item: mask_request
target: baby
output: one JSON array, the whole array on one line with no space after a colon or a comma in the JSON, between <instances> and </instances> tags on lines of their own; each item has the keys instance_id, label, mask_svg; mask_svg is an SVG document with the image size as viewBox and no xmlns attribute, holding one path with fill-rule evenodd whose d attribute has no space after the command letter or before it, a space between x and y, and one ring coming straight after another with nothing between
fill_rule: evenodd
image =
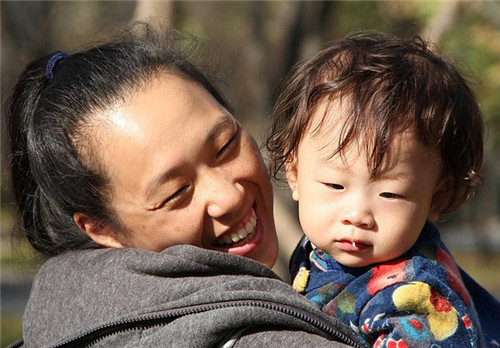
<instances>
[{"instance_id":1,"label":"baby","mask_svg":"<svg viewBox=\"0 0 500 348\"><path fill-rule=\"evenodd\" d=\"M280 94L271 118L271 132L267 144L274 176L284 169L294 200L298 202L299 216L305 235L294 252L290 264L294 288L305 295L325 312L338 318L357 332L366 343L378 347L466 347L498 346L500 303L460 269L441 240L435 223L442 214L451 212L469 199L473 188L480 183L479 171L483 155L483 119L477 102L467 83L447 60L429 49L421 39L406 40L379 33L357 33L337 42L295 68Z\"/></svg>"}]
</instances>

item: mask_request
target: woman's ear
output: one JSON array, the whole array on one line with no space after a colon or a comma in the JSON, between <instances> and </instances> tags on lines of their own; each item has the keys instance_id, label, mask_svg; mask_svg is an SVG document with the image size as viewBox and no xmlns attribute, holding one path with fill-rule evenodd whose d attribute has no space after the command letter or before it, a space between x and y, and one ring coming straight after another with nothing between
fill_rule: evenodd
<instances>
[{"instance_id":1,"label":"woman's ear","mask_svg":"<svg viewBox=\"0 0 500 348\"><path fill-rule=\"evenodd\" d=\"M94 218L91 218L84 214L76 212L73 216L74 221L81 231L89 236L96 243L105 247L114 248L123 248L124 246L121 241L116 238L115 234L112 229L108 226L99 221Z\"/></svg>"},{"instance_id":2,"label":"woman's ear","mask_svg":"<svg viewBox=\"0 0 500 348\"><path fill-rule=\"evenodd\" d=\"M437 185L433 195L428 217L428 221L435 223L438 219L443 210L447 207L451 198L452 194L454 180L451 176L447 176L442 178Z\"/></svg>"},{"instance_id":3,"label":"woman's ear","mask_svg":"<svg viewBox=\"0 0 500 348\"><path fill-rule=\"evenodd\" d=\"M298 201L299 199L299 195L297 182L297 178L298 174L296 157L292 154L290 154L287 159L285 163L285 168L286 178L289 186L292 192L292 196L293 200Z\"/></svg>"}]
</instances>

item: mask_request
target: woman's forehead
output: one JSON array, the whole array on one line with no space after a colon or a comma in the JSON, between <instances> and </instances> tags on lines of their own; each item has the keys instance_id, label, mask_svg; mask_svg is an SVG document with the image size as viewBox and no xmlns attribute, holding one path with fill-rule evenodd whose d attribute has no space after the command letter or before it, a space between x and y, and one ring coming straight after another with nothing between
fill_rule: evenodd
<instances>
[{"instance_id":1,"label":"woman's forehead","mask_svg":"<svg viewBox=\"0 0 500 348\"><path fill-rule=\"evenodd\" d=\"M105 116L107 123L105 127L98 128L94 136L100 139L103 145L100 150L104 164L110 172L111 177L122 178L124 182L129 180L133 181L142 176L144 171L156 171L158 166L175 166L179 163L192 160L207 146L207 142L212 141L222 132L228 132L236 128L236 120L202 86L168 74L165 78L158 78L127 101L109 111Z\"/></svg>"},{"instance_id":2,"label":"woman's forehead","mask_svg":"<svg viewBox=\"0 0 500 348\"><path fill-rule=\"evenodd\" d=\"M161 130L167 125L171 128L186 126L191 127L190 123L199 122L198 118L207 117L203 122L207 122L213 114L224 114L228 113L213 97L205 88L199 84L171 74L164 73L153 79L144 87L130 93L126 99L120 103L112 106L101 116L114 130L134 134L139 132Z\"/></svg>"}]
</instances>

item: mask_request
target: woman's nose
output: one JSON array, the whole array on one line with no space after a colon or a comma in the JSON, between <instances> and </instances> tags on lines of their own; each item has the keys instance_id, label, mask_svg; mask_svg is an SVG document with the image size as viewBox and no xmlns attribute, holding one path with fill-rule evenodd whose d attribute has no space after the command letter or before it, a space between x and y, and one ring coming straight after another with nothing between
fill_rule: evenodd
<instances>
[{"instance_id":1,"label":"woman's nose","mask_svg":"<svg viewBox=\"0 0 500 348\"><path fill-rule=\"evenodd\" d=\"M241 209L243 206L245 194L245 189L240 183L220 173L216 173L210 178L206 178L207 206L207 213L214 218L219 218L232 213L241 213Z\"/></svg>"}]
</instances>

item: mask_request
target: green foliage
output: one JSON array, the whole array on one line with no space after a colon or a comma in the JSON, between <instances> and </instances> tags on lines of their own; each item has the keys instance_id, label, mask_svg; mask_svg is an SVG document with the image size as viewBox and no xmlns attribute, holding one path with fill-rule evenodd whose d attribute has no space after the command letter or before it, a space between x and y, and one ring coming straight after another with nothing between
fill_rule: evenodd
<instances>
[{"instance_id":1,"label":"green foliage","mask_svg":"<svg viewBox=\"0 0 500 348\"><path fill-rule=\"evenodd\" d=\"M332 26L343 32L348 32L358 30L366 30L370 29L385 30L389 29L388 24L380 10L381 5L376 2L364 2L366 1L359 2L354 1L350 2L339 2L335 17L335 21L332 21ZM350 13L356 13L357 16L345 15Z\"/></svg>"},{"instance_id":2,"label":"green foliage","mask_svg":"<svg viewBox=\"0 0 500 348\"><path fill-rule=\"evenodd\" d=\"M18 315L2 315L0 321L0 343L2 347L6 347L8 345L21 338L22 338L22 316Z\"/></svg>"},{"instance_id":3,"label":"green foliage","mask_svg":"<svg viewBox=\"0 0 500 348\"><path fill-rule=\"evenodd\" d=\"M452 28L443 41L441 46L444 51L448 53L458 61L463 63L465 69L471 69L470 78L473 83L473 87L477 95L489 127L490 137L492 136L494 151L498 151L500 144L500 98L497 98L500 94L500 33L487 8L491 4L475 3L462 8L459 15ZM497 20L500 19L500 15L497 14Z\"/></svg>"}]
</instances>

